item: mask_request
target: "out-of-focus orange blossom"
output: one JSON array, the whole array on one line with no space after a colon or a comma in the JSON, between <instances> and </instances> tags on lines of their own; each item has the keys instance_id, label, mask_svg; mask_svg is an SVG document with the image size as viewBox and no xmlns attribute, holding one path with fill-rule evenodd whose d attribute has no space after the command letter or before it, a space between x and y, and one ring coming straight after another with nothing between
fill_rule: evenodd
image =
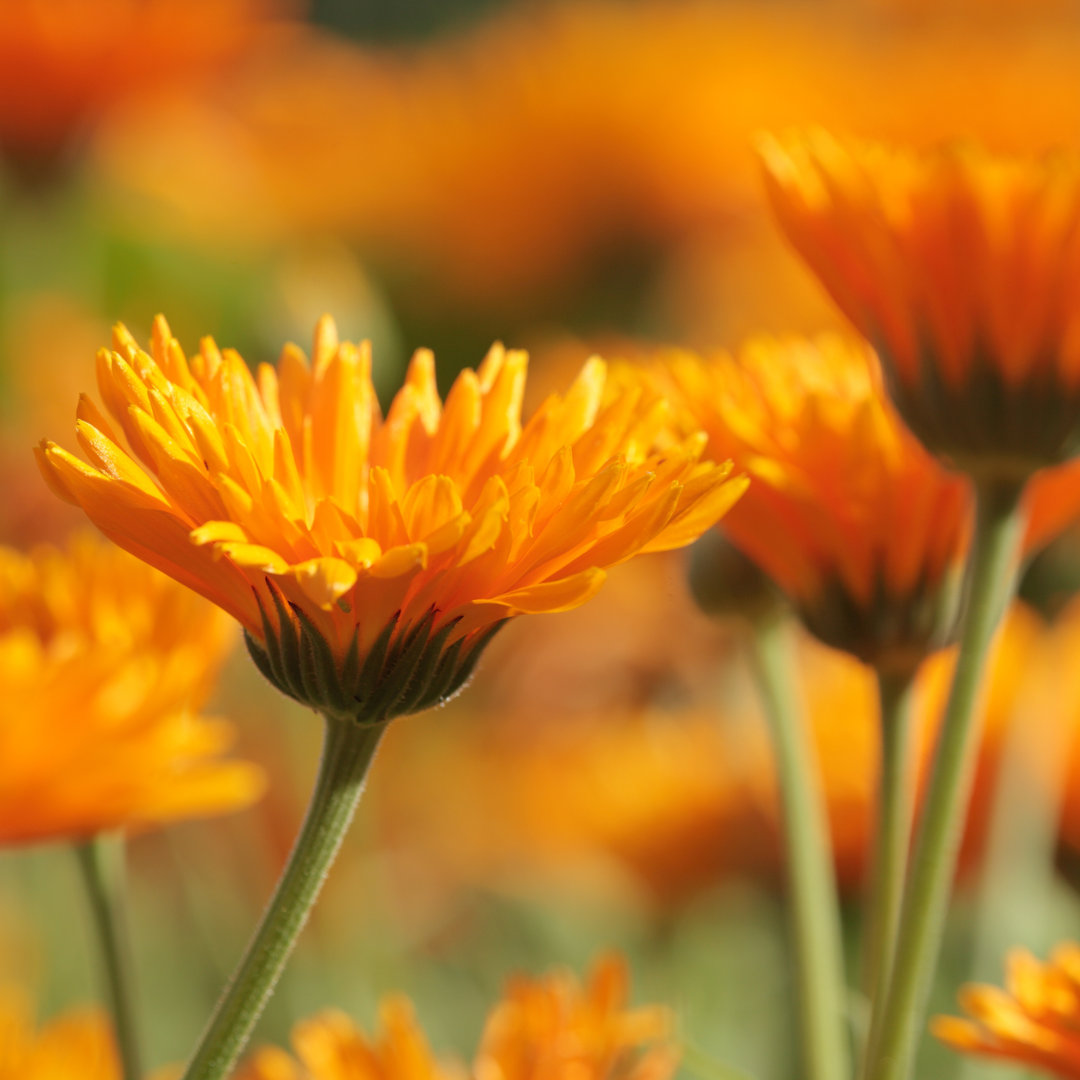
<instances>
[{"instance_id":1,"label":"out-of-focus orange blossom","mask_svg":"<svg viewBox=\"0 0 1080 1080\"><path fill-rule=\"evenodd\" d=\"M814 340L761 338L748 343L735 355L717 354L704 358L673 350L642 370L687 416L688 425L706 430L712 456L731 459L751 477L751 488L722 524L735 543L793 598L806 624L825 641L876 665L914 670L922 657L947 639L952 619L952 602L969 529L970 493L965 480L946 471L907 431L885 396L877 361L869 347L853 338L823 336Z\"/></svg>"},{"instance_id":2,"label":"out-of-focus orange blossom","mask_svg":"<svg viewBox=\"0 0 1080 1080\"><path fill-rule=\"evenodd\" d=\"M540 885L566 890L630 893L659 910L671 907L755 862L763 831L747 818L738 737L705 710L667 714L655 708L594 715L579 711L570 722L497 725L484 715L456 723L437 744L423 743L406 728L393 733L384 750L382 773L371 790L377 838L407 909L445 902L454 891L477 883L512 893ZM437 809L419 795L437 783L445 793Z\"/></svg>"},{"instance_id":3,"label":"out-of-focus orange blossom","mask_svg":"<svg viewBox=\"0 0 1080 1080\"><path fill-rule=\"evenodd\" d=\"M311 362L294 346L286 346L277 369L263 363L255 378L238 355L206 339L189 362L159 317L147 354L122 326L98 359L99 389L122 437L87 396L79 404L77 432L89 465L51 442L38 448L43 472L56 493L79 506L117 543L218 603L242 623L257 664L284 692L333 715L366 712L369 722L428 707L457 690L483 647L504 619L519 614L568 610L595 595L609 567L642 553L687 545L720 518L746 487L744 478L729 479L730 466L700 461L705 439L699 432L661 451L658 440L666 424L666 403L638 388L605 387L607 367L597 357L587 363L565 396L550 395L525 425L520 418L528 356L494 345L477 372L465 369L443 403L437 392L432 354L418 351L384 419L372 386L370 347L339 343L331 320L320 321ZM326 658L324 675L305 677L296 644L297 636ZM406 661L428 671L397 690L389 673Z\"/></svg>"},{"instance_id":4,"label":"out-of-focus orange blossom","mask_svg":"<svg viewBox=\"0 0 1080 1080\"><path fill-rule=\"evenodd\" d=\"M0 986L0 1080L94 1080L120 1080L121 1072L110 1023L102 1010L94 1008L72 1010L36 1028L30 1004L25 994L12 986Z\"/></svg>"},{"instance_id":5,"label":"out-of-focus orange blossom","mask_svg":"<svg viewBox=\"0 0 1080 1080\"><path fill-rule=\"evenodd\" d=\"M844 138L814 129L758 140L768 193L784 232L847 317L877 348L896 408L928 448L967 472L1021 481L1040 468L1067 460L1080 449L1080 322L1075 314L1080 298L1080 156L1065 151L1041 156L991 154L976 144L952 142L924 151Z\"/></svg>"},{"instance_id":6,"label":"out-of-focus orange blossom","mask_svg":"<svg viewBox=\"0 0 1080 1080\"><path fill-rule=\"evenodd\" d=\"M1044 964L1023 948L1014 950L1008 955L1006 989L985 985L967 985L960 992L960 1005L969 1018L937 1017L932 1022L933 1034L958 1051L1032 1069L1067 1080L1080 1076L1080 947L1072 942L1059 945Z\"/></svg>"},{"instance_id":7,"label":"out-of-focus orange blossom","mask_svg":"<svg viewBox=\"0 0 1080 1080\"><path fill-rule=\"evenodd\" d=\"M164 114L156 107L113 128L99 148L105 170L121 184L159 197L214 232L306 229L348 231L369 250L413 269L450 296L485 303L571 286L600 266L621 265L629 253L716 243L755 231L764 214L748 140L760 128L819 122L898 139L940 138L971 131L1000 149L1041 147L1077 125L1080 81L1073 58L1080 39L1078 26L1032 15L1002 37L974 25L935 25L924 32L882 33L878 23L836 5L593 2L560 4L502 14L467 32L416 49L355 48L311 35L247 66L215 98L178 100ZM204 169L202 161L228 159L229 169Z\"/></svg>"},{"instance_id":8,"label":"out-of-focus orange blossom","mask_svg":"<svg viewBox=\"0 0 1080 1080\"><path fill-rule=\"evenodd\" d=\"M227 724L199 715L232 642L228 621L215 609L154 570L96 538L84 536L62 550L44 546L27 555L0 548L0 679L5 687L0 712L0 843L13 844L60 839L86 839L101 831L122 828L136 829L184 818L214 814L246 806L262 792L262 773L253 765L222 758L233 732Z\"/></svg>"},{"instance_id":9,"label":"out-of-focus orange blossom","mask_svg":"<svg viewBox=\"0 0 1080 1080\"><path fill-rule=\"evenodd\" d=\"M455 1080L499 1078L503 1080L671 1080L679 1058L669 1040L673 1021L667 1009L657 1006L629 1008L628 970L624 961L612 953L598 960L584 984L566 971L537 978L518 977L510 980L502 999L491 1009L471 1068L436 1060L406 998L396 997L383 1001L378 1034L369 1039L345 1014L329 1010L297 1025L292 1036L296 1058L275 1047L258 1050L234 1080Z\"/></svg>"},{"instance_id":10,"label":"out-of-focus orange blossom","mask_svg":"<svg viewBox=\"0 0 1080 1080\"><path fill-rule=\"evenodd\" d=\"M274 0L96 0L91 5L77 0L7 0L0 8L0 157L17 162L48 162L113 106L138 95L181 83L190 93L197 79L228 66L263 30L267 16L283 10L288 5Z\"/></svg>"}]
</instances>

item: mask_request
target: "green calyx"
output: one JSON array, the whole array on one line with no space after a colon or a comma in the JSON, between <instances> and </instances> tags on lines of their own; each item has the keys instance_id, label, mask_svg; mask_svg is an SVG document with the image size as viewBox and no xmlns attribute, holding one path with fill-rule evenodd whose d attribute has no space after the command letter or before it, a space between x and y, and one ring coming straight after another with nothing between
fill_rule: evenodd
<instances>
[{"instance_id":1,"label":"green calyx","mask_svg":"<svg viewBox=\"0 0 1080 1080\"><path fill-rule=\"evenodd\" d=\"M501 619L482 631L451 639L462 618L451 619L435 630L438 611L433 607L410 626L401 625L401 612L396 612L365 655L360 654L357 630L343 659L336 658L325 638L299 606L286 602L274 584L267 582L275 606L276 626L257 595L263 626L265 645L245 630L245 643L259 671L281 692L329 717L365 725L380 725L396 717L429 709L453 697L467 683L483 650L507 619Z\"/></svg>"},{"instance_id":2,"label":"green calyx","mask_svg":"<svg viewBox=\"0 0 1080 1080\"><path fill-rule=\"evenodd\" d=\"M920 579L902 596L895 595L880 574L876 578L873 593L868 603L856 600L838 578L829 578L815 599L799 604L799 613L804 624L817 638L829 646L849 653L884 674L911 674L927 655L951 643L955 637L962 582L958 568L935 580Z\"/></svg>"}]
</instances>

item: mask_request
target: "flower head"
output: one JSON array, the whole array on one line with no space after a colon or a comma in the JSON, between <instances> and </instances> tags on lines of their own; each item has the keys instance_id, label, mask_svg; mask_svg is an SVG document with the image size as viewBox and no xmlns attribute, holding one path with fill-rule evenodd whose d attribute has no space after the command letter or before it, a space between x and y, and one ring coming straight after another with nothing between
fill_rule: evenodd
<instances>
[{"instance_id":1,"label":"flower head","mask_svg":"<svg viewBox=\"0 0 1080 1080\"><path fill-rule=\"evenodd\" d=\"M748 492L723 522L724 531L795 601L807 625L823 640L875 664L910 664L942 641L950 627L954 589L969 527L970 497L965 480L948 473L910 436L885 397L874 353L854 339L826 335L815 340L754 340L736 355L720 354L705 358L676 352L659 359L652 372L689 416L689 423L707 431L711 456L731 459L753 479Z\"/></svg>"},{"instance_id":2,"label":"flower head","mask_svg":"<svg viewBox=\"0 0 1080 1080\"><path fill-rule=\"evenodd\" d=\"M665 404L638 387L619 387L605 397L605 363L588 361L565 397L550 396L525 426L519 417L528 357L495 345L477 371L463 371L443 404L436 389L433 357L423 350L414 355L404 384L383 419L372 387L370 349L340 342L329 318L319 323L312 360L287 345L276 370L265 363L254 377L240 357L206 339L190 361L159 317L147 354L122 326L98 359L99 389L118 431L86 396L79 403L77 432L89 464L47 441L38 450L43 472L57 494L77 504L117 543L215 601L242 622L255 662L280 689L328 714L373 722L432 706L461 687L486 641L505 619L521 613L567 610L585 601L601 586L607 568L640 552L670 549L690 542L716 521L742 493L745 479L728 480L730 467L700 461L706 438L698 432L661 452L655 443L666 426Z\"/></svg>"},{"instance_id":3,"label":"flower head","mask_svg":"<svg viewBox=\"0 0 1080 1080\"><path fill-rule=\"evenodd\" d=\"M624 960L612 954L597 962L585 986L566 972L539 978L513 978L503 998L490 1013L471 1070L436 1062L407 1000L398 996L386 1000L380 1010L381 1034L370 1040L342 1013L330 1010L296 1026L292 1040L300 1062L278 1048L262 1048L240 1072L235 1080L463 1080L496 1077L513 1080L671 1080L678 1057L666 1040L672 1024L669 1012L660 1006L628 1009L628 976Z\"/></svg>"},{"instance_id":4,"label":"flower head","mask_svg":"<svg viewBox=\"0 0 1080 1080\"><path fill-rule=\"evenodd\" d=\"M1080 1070L1080 946L1069 942L1058 946L1044 965L1023 948L1011 951L1007 962L1007 989L971 984L961 991L960 1004L970 1018L936 1017L931 1026L935 1035L959 1051L1038 1069L1066 1080L1075 1080Z\"/></svg>"},{"instance_id":5,"label":"flower head","mask_svg":"<svg viewBox=\"0 0 1080 1080\"><path fill-rule=\"evenodd\" d=\"M922 153L837 138L820 130L785 138L763 137L760 144L769 194L784 231L846 315L880 352L892 395L901 414L930 449L970 471L1024 478L1035 470L1073 455L1080 443L1080 159L1065 153L1037 158L997 157L973 145L950 144Z\"/></svg>"},{"instance_id":6,"label":"flower head","mask_svg":"<svg viewBox=\"0 0 1080 1080\"><path fill-rule=\"evenodd\" d=\"M253 765L221 759L232 732L226 724L198 716L230 644L227 620L212 607L147 566L94 537L77 538L66 550L42 547L28 555L0 548L0 683L5 688L0 709L0 843L20 843L58 838L85 838L103 830L150 825L243 807L260 794L262 775Z\"/></svg>"}]
</instances>

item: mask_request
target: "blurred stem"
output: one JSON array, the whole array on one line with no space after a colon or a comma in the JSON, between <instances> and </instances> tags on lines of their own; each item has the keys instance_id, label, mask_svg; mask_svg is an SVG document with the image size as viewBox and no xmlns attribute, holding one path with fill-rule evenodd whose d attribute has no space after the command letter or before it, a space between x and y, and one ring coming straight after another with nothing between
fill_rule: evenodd
<instances>
[{"instance_id":1,"label":"blurred stem","mask_svg":"<svg viewBox=\"0 0 1080 1080\"><path fill-rule=\"evenodd\" d=\"M385 724L364 725L327 719L319 772L303 826L261 922L218 1005L183 1076L183 1080L221 1080L231 1071L267 1002L313 906L352 819Z\"/></svg>"},{"instance_id":2,"label":"blurred stem","mask_svg":"<svg viewBox=\"0 0 1080 1080\"><path fill-rule=\"evenodd\" d=\"M982 674L992 638L1016 584L1016 564L1025 520L1020 504L1022 483L976 483L977 526L969 573L969 592L954 677L935 752L932 772L905 894L887 996L875 1001L863 1080L905 1080L910 1075L944 927L944 923L973 776Z\"/></svg>"},{"instance_id":3,"label":"blurred stem","mask_svg":"<svg viewBox=\"0 0 1080 1080\"><path fill-rule=\"evenodd\" d=\"M131 976L130 947L127 933L125 843L122 834L96 836L74 847L99 940L106 992L113 1021L125 1080L140 1080L142 1075Z\"/></svg>"},{"instance_id":4,"label":"blurred stem","mask_svg":"<svg viewBox=\"0 0 1080 1080\"><path fill-rule=\"evenodd\" d=\"M877 672L877 683L880 707L881 755L875 828L872 850L873 861L867 899L866 931L863 945L862 978L869 1000L880 1000L886 991L892 964L903 893L910 834L913 797L909 747L914 680L913 673L893 673Z\"/></svg>"},{"instance_id":5,"label":"blurred stem","mask_svg":"<svg viewBox=\"0 0 1080 1080\"><path fill-rule=\"evenodd\" d=\"M816 760L796 692L797 668L787 620L777 614L756 621L752 641L759 686L771 732L779 780L798 982L799 1012L805 1080L847 1080L850 1072L843 951L832 856Z\"/></svg>"}]
</instances>

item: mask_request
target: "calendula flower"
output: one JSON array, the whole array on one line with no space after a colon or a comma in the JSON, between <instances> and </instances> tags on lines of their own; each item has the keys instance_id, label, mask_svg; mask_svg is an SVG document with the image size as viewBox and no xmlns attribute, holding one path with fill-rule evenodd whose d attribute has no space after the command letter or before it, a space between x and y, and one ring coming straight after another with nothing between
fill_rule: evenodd
<instances>
[{"instance_id":1,"label":"calendula flower","mask_svg":"<svg viewBox=\"0 0 1080 1080\"><path fill-rule=\"evenodd\" d=\"M1008 955L1006 989L985 985L967 985L960 993L960 1005L970 1018L936 1017L931 1026L936 1036L958 1051L1040 1070L1046 1074L1070 1080L1080 1077L1080 944L1066 943L1058 946L1044 964L1026 950L1016 949Z\"/></svg>"},{"instance_id":2,"label":"calendula flower","mask_svg":"<svg viewBox=\"0 0 1080 1080\"><path fill-rule=\"evenodd\" d=\"M36 1029L30 1005L25 994L12 987L0 987L0 1080L66 1080L77 1077L81 1080L121 1080L121 1071L110 1024L103 1011L96 1009L72 1010Z\"/></svg>"},{"instance_id":3,"label":"calendula flower","mask_svg":"<svg viewBox=\"0 0 1080 1080\"><path fill-rule=\"evenodd\" d=\"M0 709L0 843L14 844L60 838L85 839L105 830L142 827L244 807L260 794L263 776L255 766L221 757L233 734L227 724L198 715L232 642L228 620L208 604L149 567L93 537L81 537L64 549L40 547L28 555L0 548L0 681L5 689Z\"/></svg>"},{"instance_id":4,"label":"calendula flower","mask_svg":"<svg viewBox=\"0 0 1080 1080\"><path fill-rule=\"evenodd\" d=\"M711 456L731 459L753 479L747 494L724 520L723 529L795 601L806 624L823 640L876 665L910 667L945 638L951 627L955 587L969 529L970 493L964 480L947 472L911 436L886 399L874 353L855 339L826 335L816 339L752 340L736 355L720 354L704 358L685 353L669 353L654 364L650 372L688 415L688 423L707 431Z\"/></svg>"},{"instance_id":5,"label":"calendula flower","mask_svg":"<svg viewBox=\"0 0 1080 1080\"><path fill-rule=\"evenodd\" d=\"M565 397L550 396L525 426L519 418L527 355L495 346L477 371L462 372L443 405L436 390L433 357L419 351L384 419L372 388L369 349L341 342L329 318L319 323L311 362L294 346L286 346L277 369L263 364L254 378L240 357L206 339L190 361L159 317L148 354L119 326L112 349L98 353L99 387L117 430L86 396L79 403L77 433L89 464L47 441L38 450L43 471L56 492L79 506L114 541L213 600L240 620L259 668L282 690L330 715L375 722L436 704L463 684L484 645L504 620L521 613L567 610L593 596L610 567L640 552L671 549L692 541L728 509L745 487L745 479L728 479L730 468L700 461L706 438L697 433L662 452L654 445L665 424L665 407L638 388L618 388L605 398L605 364L590 360Z\"/></svg>"},{"instance_id":6,"label":"calendula flower","mask_svg":"<svg viewBox=\"0 0 1080 1080\"><path fill-rule=\"evenodd\" d=\"M914 431L932 451L977 474L1022 481L1035 470L1073 456L1080 442L1080 157L1065 152L1039 157L998 157L972 144L947 144L922 153L839 138L817 130L784 138L762 137L760 144L768 191L783 229L845 314L879 351L894 402Z\"/></svg>"},{"instance_id":7,"label":"calendula flower","mask_svg":"<svg viewBox=\"0 0 1080 1080\"><path fill-rule=\"evenodd\" d=\"M668 1010L658 1006L628 1008L628 976L625 962L614 954L598 960L585 986L570 974L561 972L535 979L519 977L510 981L503 999L491 1010L471 1069L435 1059L406 998L387 998L380 1011L380 1034L369 1039L342 1013L330 1010L296 1026L292 1037L298 1060L278 1048L262 1048L240 1071L234 1080L460 1080L498 1077L504 1080L671 1080L677 1064L677 1054L667 1040L673 1024Z\"/></svg>"}]
</instances>

